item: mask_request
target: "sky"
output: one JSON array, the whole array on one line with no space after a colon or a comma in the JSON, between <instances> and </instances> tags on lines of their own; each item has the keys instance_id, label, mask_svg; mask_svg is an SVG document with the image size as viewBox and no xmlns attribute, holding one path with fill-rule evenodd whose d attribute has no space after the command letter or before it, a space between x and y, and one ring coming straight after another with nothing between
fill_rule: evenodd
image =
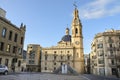
<instances>
[{"instance_id":1,"label":"sky","mask_svg":"<svg viewBox=\"0 0 120 80\"><path fill-rule=\"evenodd\" d=\"M21 22L22 23L26 25L26 32L25 36L24 49L27 50L27 45L30 44L39 44L43 47L47 47L56 46L57 44L65 34L65 30L67 27L71 29L71 27L73 16L73 12L75 7L73 6L74 2L75 2L79 11L79 15L83 28L83 35L84 53L86 54L90 53L91 49L91 45L92 41L97 33L100 33L111 29L120 30L120 0L0 0L0 7L6 11L6 18L12 22L14 24L19 27L20 27Z\"/></svg>"}]
</instances>

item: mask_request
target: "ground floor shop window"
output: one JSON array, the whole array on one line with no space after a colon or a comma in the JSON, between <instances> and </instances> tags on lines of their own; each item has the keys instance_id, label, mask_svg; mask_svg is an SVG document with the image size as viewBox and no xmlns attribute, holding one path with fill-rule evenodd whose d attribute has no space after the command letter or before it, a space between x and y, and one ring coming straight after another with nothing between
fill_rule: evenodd
<instances>
[{"instance_id":1,"label":"ground floor shop window","mask_svg":"<svg viewBox=\"0 0 120 80\"><path fill-rule=\"evenodd\" d=\"M116 68L112 68L112 75L116 75L117 71Z\"/></svg>"}]
</instances>

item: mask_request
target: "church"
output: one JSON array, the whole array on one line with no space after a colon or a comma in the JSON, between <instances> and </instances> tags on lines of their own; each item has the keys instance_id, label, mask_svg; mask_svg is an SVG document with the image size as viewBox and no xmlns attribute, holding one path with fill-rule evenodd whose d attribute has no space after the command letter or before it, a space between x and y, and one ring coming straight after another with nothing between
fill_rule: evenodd
<instances>
[{"instance_id":1,"label":"church","mask_svg":"<svg viewBox=\"0 0 120 80\"><path fill-rule=\"evenodd\" d=\"M29 53L34 53L34 57L31 58L34 58L37 60L37 64L35 64L40 66L37 66L40 71L43 72L50 72L63 73L76 72L81 74L84 73L84 60L83 39L82 30L82 26L81 22L79 18L79 13L77 8L75 7L74 11L73 12L73 18L71 26L71 29L67 28L66 27L65 33L66 33L57 44L56 46L49 47L43 48L45 47L39 47L41 46L32 44L28 45L27 53L28 57L29 58L29 56L33 56ZM36 63L36 61L31 61L31 62L29 65L29 61L27 63L27 68L31 68L36 69L36 66L35 68L34 63ZM37 51L33 51L33 50L35 46L38 46L36 50L39 50ZM65 67L67 72L64 72L66 71L61 69L64 69ZM35 58L35 55L35 54L39 55ZM72 33L70 36L70 29ZM29 59L27 59L27 60L31 60ZM29 66L31 65L32 63L32 66ZM33 60L35 59L31 59Z\"/></svg>"}]
</instances>

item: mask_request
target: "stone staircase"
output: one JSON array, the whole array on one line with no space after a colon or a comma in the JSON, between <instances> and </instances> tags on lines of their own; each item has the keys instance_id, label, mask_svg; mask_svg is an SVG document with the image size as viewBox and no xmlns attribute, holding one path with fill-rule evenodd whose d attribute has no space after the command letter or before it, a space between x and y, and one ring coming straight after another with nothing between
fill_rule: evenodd
<instances>
[{"instance_id":1,"label":"stone staircase","mask_svg":"<svg viewBox=\"0 0 120 80\"><path fill-rule=\"evenodd\" d=\"M69 74L78 75L77 71L76 71L71 67L68 65L67 66L67 73L63 73L65 74ZM53 73L58 74L63 74L62 71L62 67L63 65L60 66L60 67L56 69Z\"/></svg>"}]
</instances>

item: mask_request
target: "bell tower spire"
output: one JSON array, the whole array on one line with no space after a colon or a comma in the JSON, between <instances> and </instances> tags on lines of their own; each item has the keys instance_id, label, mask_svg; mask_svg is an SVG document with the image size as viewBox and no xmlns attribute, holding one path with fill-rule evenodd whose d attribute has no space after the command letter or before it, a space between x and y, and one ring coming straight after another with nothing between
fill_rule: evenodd
<instances>
[{"instance_id":1,"label":"bell tower spire","mask_svg":"<svg viewBox=\"0 0 120 80\"><path fill-rule=\"evenodd\" d=\"M76 70L77 71L80 73L84 73L84 59L83 52L84 54L83 49L83 39L82 30L82 26L81 22L79 18L79 12L77 8L76 4L74 4L75 8L73 14L73 18L71 27L72 31L72 38L71 36L72 43L75 49L74 50L74 67Z\"/></svg>"}]
</instances>

